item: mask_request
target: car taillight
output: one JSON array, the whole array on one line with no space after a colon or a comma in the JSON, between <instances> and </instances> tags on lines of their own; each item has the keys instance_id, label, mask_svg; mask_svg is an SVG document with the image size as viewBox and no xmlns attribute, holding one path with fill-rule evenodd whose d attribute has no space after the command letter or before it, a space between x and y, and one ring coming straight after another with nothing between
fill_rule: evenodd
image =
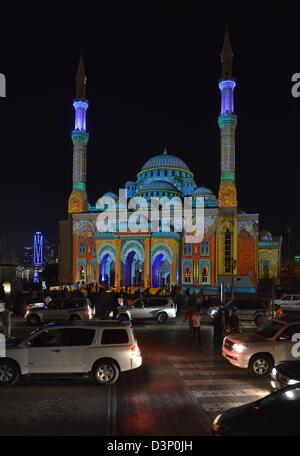
<instances>
[{"instance_id":1,"label":"car taillight","mask_svg":"<svg viewBox=\"0 0 300 456\"><path fill-rule=\"evenodd\" d=\"M134 344L133 343L130 347L130 350L133 354L136 350L136 345Z\"/></svg>"}]
</instances>

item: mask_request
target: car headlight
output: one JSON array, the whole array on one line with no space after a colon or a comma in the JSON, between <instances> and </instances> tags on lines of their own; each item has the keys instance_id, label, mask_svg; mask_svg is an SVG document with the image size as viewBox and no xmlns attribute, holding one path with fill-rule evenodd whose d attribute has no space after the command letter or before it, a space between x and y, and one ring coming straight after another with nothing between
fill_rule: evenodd
<instances>
[{"instance_id":1,"label":"car headlight","mask_svg":"<svg viewBox=\"0 0 300 456\"><path fill-rule=\"evenodd\" d=\"M275 367L273 367L271 373L272 378L276 378L277 370Z\"/></svg>"},{"instance_id":2,"label":"car headlight","mask_svg":"<svg viewBox=\"0 0 300 456\"><path fill-rule=\"evenodd\" d=\"M218 424L219 421L222 415L223 414L220 414L216 416L213 422L213 424Z\"/></svg>"},{"instance_id":3,"label":"car headlight","mask_svg":"<svg viewBox=\"0 0 300 456\"><path fill-rule=\"evenodd\" d=\"M300 382L298 381L300 380L291 379L288 381L288 385L294 385Z\"/></svg>"},{"instance_id":4,"label":"car headlight","mask_svg":"<svg viewBox=\"0 0 300 456\"><path fill-rule=\"evenodd\" d=\"M233 350L239 353L241 353L246 350L248 346L243 344L233 344Z\"/></svg>"}]
</instances>

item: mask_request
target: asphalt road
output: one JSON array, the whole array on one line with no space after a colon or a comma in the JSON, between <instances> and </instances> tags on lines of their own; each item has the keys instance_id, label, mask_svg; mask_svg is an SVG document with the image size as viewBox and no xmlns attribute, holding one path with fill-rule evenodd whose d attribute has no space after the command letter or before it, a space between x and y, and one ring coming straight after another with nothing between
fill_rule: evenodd
<instances>
[{"instance_id":1,"label":"asphalt road","mask_svg":"<svg viewBox=\"0 0 300 456\"><path fill-rule=\"evenodd\" d=\"M138 324L134 327L143 358L143 364L139 369L121 374L118 383L111 387L100 387L95 385L88 379L70 379L48 380L26 379L16 386L0 389L0 435L101 435L105 436L130 435L160 436L191 435L209 435L212 419L221 411L262 397L270 391L268 379L254 379L248 372L231 366L220 354L220 346L213 345L212 326L203 325L201 344L193 340L186 323L183 320L162 325L156 323ZM29 331L29 327L19 323L13 326L13 335L17 336Z\"/></svg>"}]
</instances>

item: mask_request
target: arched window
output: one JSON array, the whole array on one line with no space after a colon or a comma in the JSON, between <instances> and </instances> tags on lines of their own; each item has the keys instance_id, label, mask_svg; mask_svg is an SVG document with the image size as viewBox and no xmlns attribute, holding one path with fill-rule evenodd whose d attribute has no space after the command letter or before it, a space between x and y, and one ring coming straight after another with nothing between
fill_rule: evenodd
<instances>
[{"instance_id":1,"label":"arched window","mask_svg":"<svg viewBox=\"0 0 300 456\"><path fill-rule=\"evenodd\" d=\"M185 281L186 283L190 283L191 281L191 272L189 268L186 268L185 271Z\"/></svg>"},{"instance_id":2,"label":"arched window","mask_svg":"<svg viewBox=\"0 0 300 456\"><path fill-rule=\"evenodd\" d=\"M185 243L184 246L184 255L189 256L193 255L192 254L192 244L188 243Z\"/></svg>"},{"instance_id":3,"label":"arched window","mask_svg":"<svg viewBox=\"0 0 300 456\"><path fill-rule=\"evenodd\" d=\"M210 248L209 250L209 245L208 241L203 241L201 244L200 254L203 256L209 256L210 252L209 253Z\"/></svg>"},{"instance_id":4,"label":"arched window","mask_svg":"<svg viewBox=\"0 0 300 456\"><path fill-rule=\"evenodd\" d=\"M86 243L87 242L83 241L81 243L80 241L79 248L79 255L86 255Z\"/></svg>"},{"instance_id":5,"label":"arched window","mask_svg":"<svg viewBox=\"0 0 300 456\"><path fill-rule=\"evenodd\" d=\"M206 266L202 268L201 275L201 282L203 283L207 283L208 281L208 269Z\"/></svg>"},{"instance_id":6,"label":"arched window","mask_svg":"<svg viewBox=\"0 0 300 456\"><path fill-rule=\"evenodd\" d=\"M228 228L227 228L224 235L224 267L225 273L231 273L231 249L232 251L231 242L231 234Z\"/></svg>"}]
</instances>

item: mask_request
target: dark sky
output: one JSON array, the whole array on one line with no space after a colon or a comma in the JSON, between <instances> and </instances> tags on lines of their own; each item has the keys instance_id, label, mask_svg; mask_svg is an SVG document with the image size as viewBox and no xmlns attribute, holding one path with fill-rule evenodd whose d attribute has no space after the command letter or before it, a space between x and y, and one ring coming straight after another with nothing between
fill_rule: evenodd
<instances>
[{"instance_id":1,"label":"dark sky","mask_svg":"<svg viewBox=\"0 0 300 456\"><path fill-rule=\"evenodd\" d=\"M295 251L300 252L299 169L300 139L300 98L296 99L291 96L291 75L300 71L300 15L293 9L286 11L273 7L265 11L244 8L239 11L214 4L211 11L185 7L163 10L152 3L141 2L143 9L121 9L116 3L110 8L91 9L87 6L74 12L65 12L44 6L39 10L18 11L18 19L10 12L3 16L0 32L0 72L5 74L7 82L7 98L0 99L1 212L0 235L7 235L16 246L29 242L33 232L38 229L57 236L58 221L67 216L67 201L71 190L72 168L72 143L70 137L74 116L72 103L75 92L75 74L81 47L83 47L88 80L87 97L90 103L87 120L90 137L88 148L88 198L92 204L106 191L115 191L129 179L133 180L145 161L153 155L161 153L166 145L168 152L182 158L194 172L197 185L203 184L218 192L220 155L217 119L220 107L218 81L220 74L220 55L226 22L229 26L234 53L234 72L237 82L235 96L238 119L236 156L238 196L241 210L260 214L260 226L268 229L274 234L281 234L288 225L292 225Z\"/></svg>"}]
</instances>

